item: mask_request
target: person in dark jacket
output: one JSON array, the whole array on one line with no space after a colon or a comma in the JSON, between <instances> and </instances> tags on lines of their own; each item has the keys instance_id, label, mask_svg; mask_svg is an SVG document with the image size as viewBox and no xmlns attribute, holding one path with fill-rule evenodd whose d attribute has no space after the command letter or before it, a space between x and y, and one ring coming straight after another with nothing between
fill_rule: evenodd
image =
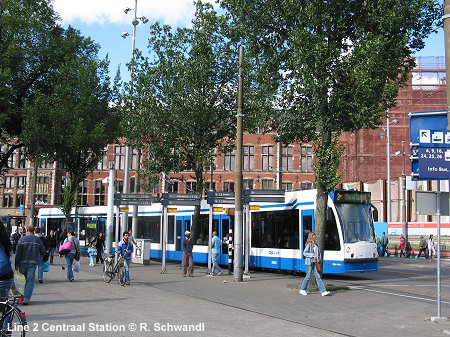
<instances>
[{"instance_id":1,"label":"person in dark jacket","mask_svg":"<svg viewBox=\"0 0 450 337\"><path fill-rule=\"evenodd\" d=\"M102 257L103 250L105 246L105 242L102 231L100 232L95 240L94 239L95 245L96 250L97 248L96 263L99 263L103 264L104 262L103 255Z\"/></svg>"},{"instance_id":2,"label":"person in dark jacket","mask_svg":"<svg viewBox=\"0 0 450 337\"><path fill-rule=\"evenodd\" d=\"M49 264L52 265L53 265L54 256L58 242L57 238L54 231L52 229L49 234L46 238L46 243L49 254L49 260L50 258Z\"/></svg>"},{"instance_id":3,"label":"person in dark jacket","mask_svg":"<svg viewBox=\"0 0 450 337\"><path fill-rule=\"evenodd\" d=\"M182 242L183 257L182 258L182 276L185 277L188 270L190 278L191 277L193 277L194 267L192 252L193 248L193 242L191 238L190 237L190 233L187 229L187 231L185 231L185 236Z\"/></svg>"},{"instance_id":4,"label":"person in dark jacket","mask_svg":"<svg viewBox=\"0 0 450 337\"><path fill-rule=\"evenodd\" d=\"M0 301L4 301L8 299L9 290L13 287L14 283L14 275L10 260L11 250L12 249L11 242L7 233L6 229L0 221Z\"/></svg>"},{"instance_id":5,"label":"person in dark jacket","mask_svg":"<svg viewBox=\"0 0 450 337\"><path fill-rule=\"evenodd\" d=\"M38 262L39 255L44 255L46 252L44 245L40 239L40 238L34 235L34 225L27 225L26 230L26 235L19 240L16 250L15 261L15 269L20 271L25 276L26 280L24 292L24 299L23 304L27 305L31 298L34 286L35 273Z\"/></svg>"}]
</instances>

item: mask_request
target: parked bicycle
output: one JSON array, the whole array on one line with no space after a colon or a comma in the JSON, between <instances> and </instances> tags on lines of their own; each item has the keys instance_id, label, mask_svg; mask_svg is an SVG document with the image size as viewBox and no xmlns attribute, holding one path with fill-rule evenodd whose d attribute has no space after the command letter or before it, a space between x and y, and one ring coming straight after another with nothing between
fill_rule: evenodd
<instances>
[{"instance_id":1,"label":"parked bicycle","mask_svg":"<svg viewBox=\"0 0 450 337\"><path fill-rule=\"evenodd\" d=\"M24 313L18 308L18 304L20 300L24 300L22 296L14 296L14 297L3 302L0 302L0 309L2 313L0 320L0 337L13 337L17 336L24 337L28 328L25 311Z\"/></svg>"},{"instance_id":2,"label":"parked bicycle","mask_svg":"<svg viewBox=\"0 0 450 337\"><path fill-rule=\"evenodd\" d=\"M125 274L124 261L124 257L120 255L118 256L117 263L114 263L115 257L114 259L114 255L110 255L109 257L105 258L104 262L103 271L103 278L106 283L108 283L118 275L119 282L122 286L125 285Z\"/></svg>"}]
</instances>

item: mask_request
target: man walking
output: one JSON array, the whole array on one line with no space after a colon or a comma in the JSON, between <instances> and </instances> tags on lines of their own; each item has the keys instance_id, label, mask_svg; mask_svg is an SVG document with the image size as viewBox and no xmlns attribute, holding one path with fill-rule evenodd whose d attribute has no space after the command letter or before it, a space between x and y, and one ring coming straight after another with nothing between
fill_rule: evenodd
<instances>
[{"instance_id":1,"label":"man walking","mask_svg":"<svg viewBox=\"0 0 450 337\"><path fill-rule=\"evenodd\" d=\"M212 261L213 265L212 266L211 275L214 276L214 273L217 268L218 271L218 275L222 275L222 270L218 264L218 257L220 253L221 245L221 241L218 237L217 235L217 231L213 231L212 235L213 235L211 246Z\"/></svg>"},{"instance_id":2,"label":"man walking","mask_svg":"<svg viewBox=\"0 0 450 337\"><path fill-rule=\"evenodd\" d=\"M389 253L387 251L389 241L387 236L386 235L384 231L381 239L382 251L382 255L381 255L383 258L386 252L388 257L389 255Z\"/></svg>"},{"instance_id":3,"label":"man walking","mask_svg":"<svg viewBox=\"0 0 450 337\"><path fill-rule=\"evenodd\" d=\"M16 250L15 261L15 269L20 271L25 276L26 280L24 292L24 299L23 304L27 306L31 298L34 286L35 273L39 255L43 256L46 252L44 245L39 237L34 235L34 225L27 225L26 230L26 235L19 239Z\"/></svg>"},{"instance_id":4,"label":"man walking","mask_svg":"<svg viewBox=\"0 0 450 337\"><path fill-rule=\"evenodd\" d=\"M186 277L187 269L190 277L193 277L194 266L192 253L193 247L193 243L190 237L190 233L187 229L185 232L185 236L182 242L182 248L183 252L182 261L182 277Z\"/></svg>"}]
</instances>

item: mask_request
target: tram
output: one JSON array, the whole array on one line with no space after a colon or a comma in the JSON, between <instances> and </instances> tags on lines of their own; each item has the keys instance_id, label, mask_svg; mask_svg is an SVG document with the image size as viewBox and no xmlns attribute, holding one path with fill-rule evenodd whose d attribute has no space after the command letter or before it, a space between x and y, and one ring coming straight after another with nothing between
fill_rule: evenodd
<instances>
[{"instance_id":1,"label":"tram","mask_svg":"<svg viewBox=\"0 0 450 337\"><path fill-rule=\"evenodd\" d=\"M251 203L248 208L247 224L244 239L250 242L249 267L300 272L305 272L306 268L302 254L308 233L315 230L314 216L316 203L316 190L286 191L283 203L264 202L260 203ZM326 214L326 227L323 269L323 274L341 274L374 271L378 270L378 260L373 221L377 221L378 212L371 203L370 193L350 190L335 190L329 193ZM216 208L202 200L201 209L195 233L193 254L194 262L206 264L208 259L209 223L210 206L213 210L212 228L224 239L234 226L234 205L222 205ZM159 203L155 203L150 206L139 206L137 227L134 233L136 239L151 239L150 259L162 259L162 247L161 243L163 215L163 206ZM166 251L166 260L181 261L182 256L181 243L185 231L191 229L194 213L194 206L174 206L168 216ZM104 232L106 228L107 206L96 206L92 207L77 207L73 209L68 229L76 232L82 246L100 231ZM41 208L38 215L40 226L48 232L52 229L64 226L64 216L59 208ZM228 264L228 246L223 244L218 263L224 265ZM129 223L131 228L131 212L129 213Z\"/></svg>"}]
</instances>

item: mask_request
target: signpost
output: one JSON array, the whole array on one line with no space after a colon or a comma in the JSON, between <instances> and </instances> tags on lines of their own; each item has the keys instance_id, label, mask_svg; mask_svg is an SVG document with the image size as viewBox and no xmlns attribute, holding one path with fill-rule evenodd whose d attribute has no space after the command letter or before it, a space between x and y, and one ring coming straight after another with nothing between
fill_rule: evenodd
<instances>
[{"instance_id":1,"label":"signpost","mask_svg":"<svg viewBox=\"0 0 450 337\"><path fill-rule=\"evenodd\" d=\"M447 128L450 122L447 111L430 111L428 112L413 112L409 114L410 118L411 169L413 179L418 180L446 180L450 179L450 132ZM430 204L434 207L436 213L430 213L437 216L437 285L438 320L441 316L441 299L440 262L441 258L440 241L440 218L444 211L448 214L448 193L445 200L446 206L441 210L441 201L440 182L437 183L437 192L430 192L434 195L421 194L417 194L418 202L420 198L424 204L427 199L435 197L436 201ZM427 209L429 205L418 205L418 210L430 214Z\"/></svg>"}]
</instances>

